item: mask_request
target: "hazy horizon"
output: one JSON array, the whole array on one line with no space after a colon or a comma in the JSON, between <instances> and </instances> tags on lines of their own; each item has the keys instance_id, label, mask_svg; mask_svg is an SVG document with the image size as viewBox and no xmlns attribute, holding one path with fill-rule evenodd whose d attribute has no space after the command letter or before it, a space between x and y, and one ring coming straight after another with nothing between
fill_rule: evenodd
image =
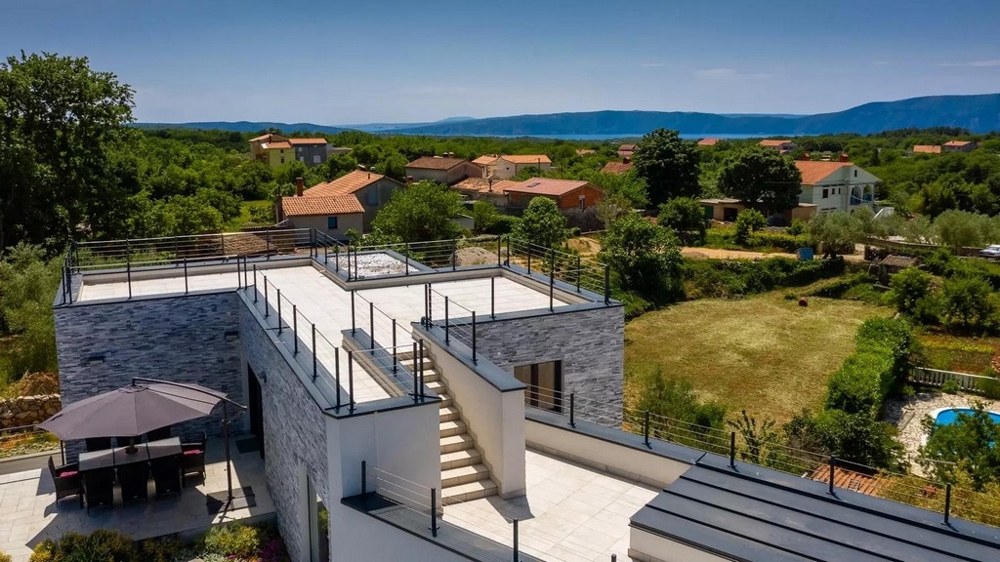
<instances>
[{"instance_id":1,"label":"hazy horizon","mask_svg":"<svg viewBox=\"0 0 1000 562\"><path fill-rule=\"evenodd\" d=\"M83 3L66 0L40 0L8 6L0 26L0 54L44 51L89 58L94 69L113 72L136 89L135 117L141 122L262 121L339 125L344 124L429 122L456 116L485 117L606 110L688 111L709 113L804 114L835 112L865 103L934 95L1000 93L1000 36L994 32L1000 17L1000 3L982 0L951 4L924 0L872 2L853 0L812 5L776 0L761 6L736 0L707 0L696 5L636 1L624 6L582 0L569 9L552 2L514 0L501 6L444 0L431 7L401 0L302 7L246 1L139 3L104 0Z\"/></svg>"}]
</instances>

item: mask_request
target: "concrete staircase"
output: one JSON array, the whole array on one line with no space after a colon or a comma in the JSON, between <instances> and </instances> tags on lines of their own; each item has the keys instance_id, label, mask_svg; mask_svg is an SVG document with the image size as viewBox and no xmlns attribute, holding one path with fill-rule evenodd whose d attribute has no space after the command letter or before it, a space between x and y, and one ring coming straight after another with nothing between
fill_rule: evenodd
<instances>
[{"instance_id":1,"label":"concrete staircase","mask_svg":"<svg viewBox=\"0 0 1000 562\"><path fill-rule=\"evenodd\" d=\"M443 506L495 495L498 487L491 479L489 470L482 462L482 455L467 427L447 387L441 379L432 360L425 357L423 363L425 385L441 398L439 423L440 433L441 475L441 496ZM402 363L408 368L412 368L413 360L407 357Z\"/></svg>"}]
</instances>

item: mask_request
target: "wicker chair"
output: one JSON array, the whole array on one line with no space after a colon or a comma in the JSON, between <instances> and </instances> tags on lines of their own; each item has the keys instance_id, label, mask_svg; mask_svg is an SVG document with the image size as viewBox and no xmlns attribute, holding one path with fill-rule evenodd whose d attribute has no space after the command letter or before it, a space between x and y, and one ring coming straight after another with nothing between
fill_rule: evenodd
<instances>
[{"instance_id":1,"label":"wicker chair","mask_svg":"<svg viewBox=\"0 0 1000 562\"><path fill-rule=\"evenodd\" d=\"M83 483L87 512L96 507L112 507L114 502L114 468L104 468L89 470L83 472Z\"/></svg>"},{"instance_id":2,"label":"wicker chair","mask_svg":"<svg viewBox=\"0 0 1000 562\"><path fill-rule=\"evenodd\" d=\"M112 442L111 437L99 437L95 438L89 438L85 439L85 444L87 452L92 452L110 449L112 448Z\"/></svg>"},{"instance_id":3,"label":"wicker chair","mask_svg":"<svg viewBox=\"0 0 1000 562\"><path fill-rule=\"evenodd\" d=\"M207 443L207 436L203 431L199 442L182 443L182 454L181 458L182 472L182 483L186 487L186 479L188 474L199 473L204 480L205 476L205 454Z\"/></svg>"},{"instance_id":4,"label":"wicker chair","mask_svg":"<svg viewBox=\"0 0 1000 562\"><path fill-rule=\"evenodd\" d=\"M156 496L160 497L171 494L179 494L181 490L181 466L180 455L176 455L157 459L151 461L151 469L155 485L156 492Z\"/></svg>"},{"instance_id":5,"label":"wicker chair","mask_svg":"<svg viewBox=\"0 0 1000 562\"><path fill-rule=\"evenodd\" d=\"M144 502L148 500L148 484L150 473L150 468L148 464L144 462L138 462L121 466L117 468L117 475L121 490L123 504L136 501L142 501Z\"/></svg>"},{"instance_id":6,"label":"wicker chair","mask_svg":"<svg viewBox=\"0 0 1000 562\"><path fill-rule=\"evenodd\" d=\"M73 463L57 467L55 466L51 456L48 458L48 467L54 483L56 494L56 499L57 505L60 500L76 495L79 501L80 506L82 509L84 500L78 464Z\"/></svg>"}]
</instances>

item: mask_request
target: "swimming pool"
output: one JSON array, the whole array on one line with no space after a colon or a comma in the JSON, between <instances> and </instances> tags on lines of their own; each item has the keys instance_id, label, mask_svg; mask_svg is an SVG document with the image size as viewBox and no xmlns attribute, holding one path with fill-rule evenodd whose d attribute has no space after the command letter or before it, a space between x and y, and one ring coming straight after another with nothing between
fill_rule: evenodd
<instances>
[{"instance_id":1,"label":"swimming pool","mask_svg":"<svg viewBox=\"0 0 1000 562\"><path fill-rule=\"evenodd\" d=\"M932 412L931 415L934 420L936 425L950 425L956 422L959 414L973 415L974 410L970 408L942 408ZM1000 413L990 411L988 414L991 420L996 423L1000 423Z\"/></svg>"}]
</instances>

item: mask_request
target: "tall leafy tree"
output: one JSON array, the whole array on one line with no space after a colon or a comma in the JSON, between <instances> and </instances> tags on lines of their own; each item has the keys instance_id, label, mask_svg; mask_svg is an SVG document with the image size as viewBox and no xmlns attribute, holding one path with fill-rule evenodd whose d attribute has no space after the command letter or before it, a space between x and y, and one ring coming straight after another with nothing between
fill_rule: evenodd
<instances>
[{"instance_id":1,"label":"tall leafy tree","mask_svg":"<svg viewBox=\"0 0 1000 562\"><path fill-rule=\"evenodd\" d=\"M701 192L699 181L699 156L695 143L681 139L677 130L657 129L645 135L638 144L633 159L636 174L645 180L649 203L652 207L656 207L675 197L695 197Z\"/></svg>"},{"instance_id":2,"label":"tall leafy tree","mask_svg":"<svg viewBox=\"0 0 1000 562\"><path fill-rule=\"evenodd\" d=\"M645 298L660 302L674 300L682 296L681 265L682 261L676 238L672 231L652 223L635 214L628 214L614 222L602 238L601 258L606 261L619 279L623 289L637 292Z\"/></svg>"},{"instance_id":3,"label":"tall leafy tree","mask_svg":"<svg viewBox=\"0 0 1000 562\"><path fill-rule=\"evenodd\" d=\"M125 128L132 121L133 91L128 85L119 83L114 73L93 71L86 58L61 57L49 53L26 55L22 52L20 57L10 56L0 66L0 233L0 250L21 240L59 247L77 226L84 226L97 235L115 235L128 220L128 197L138 190L134 169L128 162L119 159L113 154L135 133Z\"/></svg>"},{"instance_id":4,"label":"tall leafy tree","mask_svg":"<svg viewBox=\"0 0 1000 562\"><path fill-rule=\"evenodd\" d=\"M461 227L450 219L461 211L461 199L459 195L445 186L430 181L423 181L412 184L405 189L394 192L389 202L377 215L373 223L373 230L382 236L397 237L407 242L429 241L456 238L461 232Z\"/></svg>"},{"instance_id":5,"label":"tall leafy tree","mask_svg":"<svg viewBox=\"0 0 1000 562\"><path fill-rule=\"evenodd\" d=\"M568 238L567 219L559 210L555 201L546 197L537 196L531 199L520 220L513 229L514 236L538 245L548 247L553 247L564 242Z\"/></svg>"},{"instance_id":6,"label":"tall leafy tree","mask_svg":"<svg viewBox=\"0 0 1000 562\"><path fill-rule=\"evenodd\" d=\"M728 196L739 199L748 205L754 206L761 205L768 210L781 212L796 206L801 188L801 174L792 160L771 149L757 146L752 146L731 154L720 167L718 178L718 189Z\"/></svg>"},{"instance_id":7,"label":"tall leafy tree","mask_svg":"<svg viewBox=\"0 0 1000 562\"><path fill-rule=\"evenodd\" d=\"M707 222L703 208L695 198L676 198L661 206L657 221L659 225L673 229L684 244L690 245L703 242L706 234L706 228Z\"/></svg>"}]
</instances>

